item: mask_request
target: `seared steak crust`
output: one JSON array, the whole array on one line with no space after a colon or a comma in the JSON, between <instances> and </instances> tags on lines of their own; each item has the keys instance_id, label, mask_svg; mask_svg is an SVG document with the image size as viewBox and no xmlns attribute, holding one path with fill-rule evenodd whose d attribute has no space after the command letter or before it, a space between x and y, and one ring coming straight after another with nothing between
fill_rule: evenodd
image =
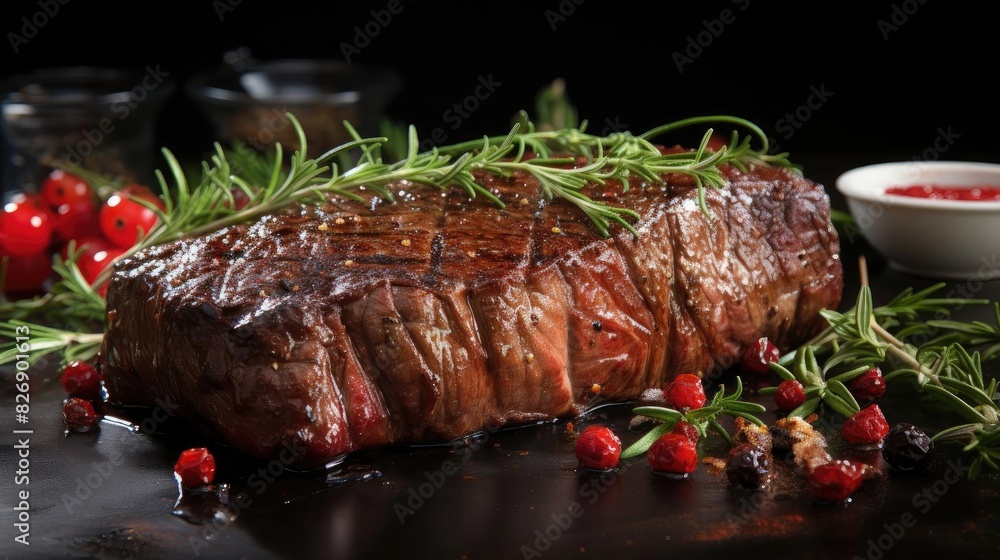
<instances>
[{"instance_id":1,"label":"seared steak crust","mask_svg":"<svg viewBox=\"0 0 1000 560\"><path fill-rule=\"evenodd\" d=\"M399 182L392 189L404 203L387 203L371 196L365 205L332 197L325 206L302 206L249 224L149 249L119 264L108 291L109 320L102 356L113 403L152 405L158 397L179 404L177 412L233 446L259 458L271 458L290 444L306 451L296 454L296 466L316 467L353 451L404 443L451 439L485 428L577 415L598 395L601 401L629 401L681 372L721 372L754 340L765 335L784 348L804 340L825 326L818 311L839 306L843 283L837 233L830 221L829 199L822 186L783 168L757 168L748 172L726 167L727 188L707 191L708 217L697 207L697 190L686 176L670 176L666 186L634 183L626 194L617 184L593 189L592 196L639 212L638 239L619 227L610 238L599 237L581 211L563 201L547 202L537 181L528 175L478 178L507 204L504 210L455 190L446 195L423 186Z\"/></svg>"}]
</instances>

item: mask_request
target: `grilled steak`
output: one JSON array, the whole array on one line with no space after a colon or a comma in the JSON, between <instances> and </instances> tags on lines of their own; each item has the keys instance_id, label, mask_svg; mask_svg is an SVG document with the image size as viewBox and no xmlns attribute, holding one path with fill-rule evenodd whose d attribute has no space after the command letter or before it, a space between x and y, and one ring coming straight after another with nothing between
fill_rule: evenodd
<instances>
[{"instance_id":1,"label":"grilled steak","mask_svg":"<svg viewBox=\"0 0 1000 560\"><path fill-rule=\"evenodd\" d=\"M147 250L119 264L107 293L109 317L102 354L112 403L152 406L158 398L179 404L177 413L234 447L261 458L274 458L284 449L296 449L294 466L313 468L354 451L398 444L452 439L481 429L577 415L594 401L630 401L681 372L719 373L730 366L751 342L765 335L782 348L801 342L825 326L819 310L839 306L843 282L837 233L830 221L828 197L822 186L782 168L757 168L748 172L726 167L726 189L707 189L708 217L698 208L696 188L687 176L668 176L666 186L634 183L625 194L618 184L588 191L595 199L634 209L640 216L638 238L621 228L608 238L598 236L583 213L564 201L549 202L532 176L477 177L507 204L505 210L456 190L445 195L423 186L399 182L391 190L407 203L388 203L372 197L364 204L333 197L323 206L303 206L241 226Z\"/></svg>"}]
</instances>

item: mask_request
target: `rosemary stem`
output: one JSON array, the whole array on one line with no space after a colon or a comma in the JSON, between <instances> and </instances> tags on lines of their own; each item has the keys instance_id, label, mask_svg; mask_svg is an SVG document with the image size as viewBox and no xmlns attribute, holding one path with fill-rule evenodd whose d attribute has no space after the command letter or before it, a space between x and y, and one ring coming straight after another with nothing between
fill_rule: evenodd
<instances>
[{"instance_id":1,"label":"rosemary stem","mask_svg":"<svg viewBox=\"0 0 1000 560\"><path fill-rule=\"evenodd\" d=\"M72 335L67 335L62 337L62 340L68 344L93 344L102 342L104 337L104 333L72 333Z\"/></svg>"},{"instance_id":2,"label":"rosemary stem","mask_svg":"<svg viewBox=\"0 0 1000 560\"><path fill-rule=\"evenodd\" d=\"M921 374L926 376L936 385L943 386L938 375L933 370L922 364L912 355L905 350L905 346L903 342L899 340L873 320L871 324L872 328L882 339L888 343L887 349L895 357L907 365Z\"/></svg>"},{"instance_id":3,"label":"rosemary stem","mask_svg":"<svg viewBox=\"0 0 1000 560\"><path fill-rule=\"evenodd\" d=\"M819 349L829 343L834 342L839 338L833 327L827 327L814 337L799 347L791 350L783 354L779 360L779 364L785 366L794 361L798 352L805 347L810 347L814 349Z\"/></svg>"}]
</instances>

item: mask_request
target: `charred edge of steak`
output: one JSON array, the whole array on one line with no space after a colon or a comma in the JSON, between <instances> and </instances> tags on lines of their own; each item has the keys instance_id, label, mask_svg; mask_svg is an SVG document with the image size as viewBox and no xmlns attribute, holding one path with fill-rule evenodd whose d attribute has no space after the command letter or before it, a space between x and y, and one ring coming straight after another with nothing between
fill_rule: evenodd
<instances>
[{"instance_id":1,"label":"charred edge of steak","mask_svg":"<svg viewBox=\"0 0 1000 560\"><path fill-rule=\"evenodd\" d=\"M839 246L823 187L785 169L757 168L749 173L727 169L728 188L708 191L709 218L698 209L696 188L686 181L589 192L594 198L635 210L641 217L638 239L623 230L609 239L597 237L583 215L566 201L547 201L534 178L480 176L481 183L508 204L505 210L455 192L444 196L405 182L394 186L411 200L404 207L373 199L365 205L332 197L326 206L298 208L248 224L147 250L119 264L108 290L109 322L102 351L113 402L149 405L159 398L179 403L177 412L236 448L263 459L294 447L296 467L316 466L353 451L406 443L453 439L484 428L576 415L595 401L627 401L685 371L716 375L729 367L752 341L764 335L785 347L806 339L824 327L818 310L838 307L843 288Z\"/></svg>"}]
</instances>

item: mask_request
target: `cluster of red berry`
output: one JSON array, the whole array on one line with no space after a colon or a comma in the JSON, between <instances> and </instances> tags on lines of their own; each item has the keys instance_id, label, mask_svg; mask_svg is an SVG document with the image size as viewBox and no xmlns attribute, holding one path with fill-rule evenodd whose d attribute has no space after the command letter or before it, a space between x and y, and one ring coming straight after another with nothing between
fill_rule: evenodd
<instances>
[{"instance_id":1,"label":"cluster of red berry","mask_svg":"<svg viewBox=\"0 0 1000 560\"><path fill-rule=\"evenodd\" d=\"M91 284L109 263L135 244L142 234L149 231L158 221L157 212L136 200L142 200L163 211L164 202L146 185L130 184L115 190L105 199L100 198L95 187L79 176L57 169L48 174L37 193L22 192L13 196L0 213L0 259L6 263L3 284L3 294L12 299L33 296L43 291L45 283L52 277L53 255L67 256L70 242L75 242L76 248L82 252L77 263L84 278Z\"/></svg>"},{"instance_id":2,"label":"cluster of red berry","mask_svg":"<svg viewBox=\"0 0 1000 560\"><path fill-rule=\"evenodd\" d=\"M97 429L100 419L103 415L100 411L106 397L103 375L92 365L82 361L73 361L64 367L60 375L60 382L64 390L68 393L68 397L64 399L62 412L64 421L68 430L75 432L88 432Z\"/></svg>"},{"instance_id":3,"label":"cluster of red berry","mask_svg":"<svg viewBox=\"0 0 1000 560\"><path fill-rule=\"evenodd\" d=\"M891 429L877 401L884 395L886 386L881 370L875 366L850 381L849 388L856 400L865 405L843 424L840 434L843 441L852 446L879 446L887 463L901 471L926 467L933 446L929 437L917 427L909 424L899 424ZM654 472L685 476L695 471L698 463L698 430L689 423L681 421L651 445L645 455ZM818 502L844 503L860 488L865 476L866 464L851 459L837 458L812 470L807 476L811 496ZM621 443L617 435L606 425L590 425L578 436L575 451L580 467L597 470L609 470L618 466L621 455ZM679 375L664 387L663 396L670 406L683 413L703 407L707 400L702 380L699 376L689 373ZM726 471L731 481L748 482L753 486L759 485L768 467L766 454L750 445L736 445L729 454L729 464L735 467ZM766 338L761 338L749 347L741 358L742 372L760 385L772 382L770 364L781 359L781 352ZM780 382L774 395L778 413L788 413L805 403L805 389L797 379Z\"/></svg>"},{"instance_id":4,"label":"cluster of red berry","mask_svg":"<svg viewBox=\"0 0 1000 560\"><path fill-rule=\"evenodd\" d=\"M880 368L873 367L849 381L848 388L857 401L866 405L846 421L841 430L841 437L847 444L856 446L873 445L880 446L890 429L881 409L875 402L885 394L886 385ZM863 481L865 465L849 459L837 459L815 469L808 474L810 489L815 500L825 502L843 502L855 493ZM758 381L765 384L771 381L770 372L770 363L781 359L781 351L765 337L758 340L745 352L742 358L743 367L757 377ZM806 389L798 379L786 379L779 383L774 394L775 407L779 413L789 413L806 403Z\"/></svg>"},{"instance_id":5,"label":"cluster of red berry","mask_svg":"<svg viewBox=\"0 0 1000 560\"><path fill-rule=\"evenodd\" d=\"M698 463L697 443L699 438L698 430L688 422L680 421L675 424L670 432L663 435L651 445L646 454L650 467L655 473L685 476L695 471ZM576 440L575 453L581 467L596 470L609 470L614 468L620 463L621 449L620 439L609 427L602 425L589 425ZM702 407L707 401L701 377L686 372L678 376L664 387L664 396L675 409L684 412Z\"/></svg>"},{"instance_id":6,"label":"cluster of red berry","mask_svg":"<svg viewBox=\"0 0 1000 560\"><path fill-rule=\"evenodd\" d=\"M60 375L60 383L69 396L63 402L63 420L69 432L89 432L98 428L100 420L103 416L102 407L107 398L107 393L101 373L91 364L81 361L73 361L64 367ZM174 467L174 472L184 488L195 489L211 484L214 480L216 467L215 458L206 447L186 449L181 453Z\"/></svg>"}]
</instances>

